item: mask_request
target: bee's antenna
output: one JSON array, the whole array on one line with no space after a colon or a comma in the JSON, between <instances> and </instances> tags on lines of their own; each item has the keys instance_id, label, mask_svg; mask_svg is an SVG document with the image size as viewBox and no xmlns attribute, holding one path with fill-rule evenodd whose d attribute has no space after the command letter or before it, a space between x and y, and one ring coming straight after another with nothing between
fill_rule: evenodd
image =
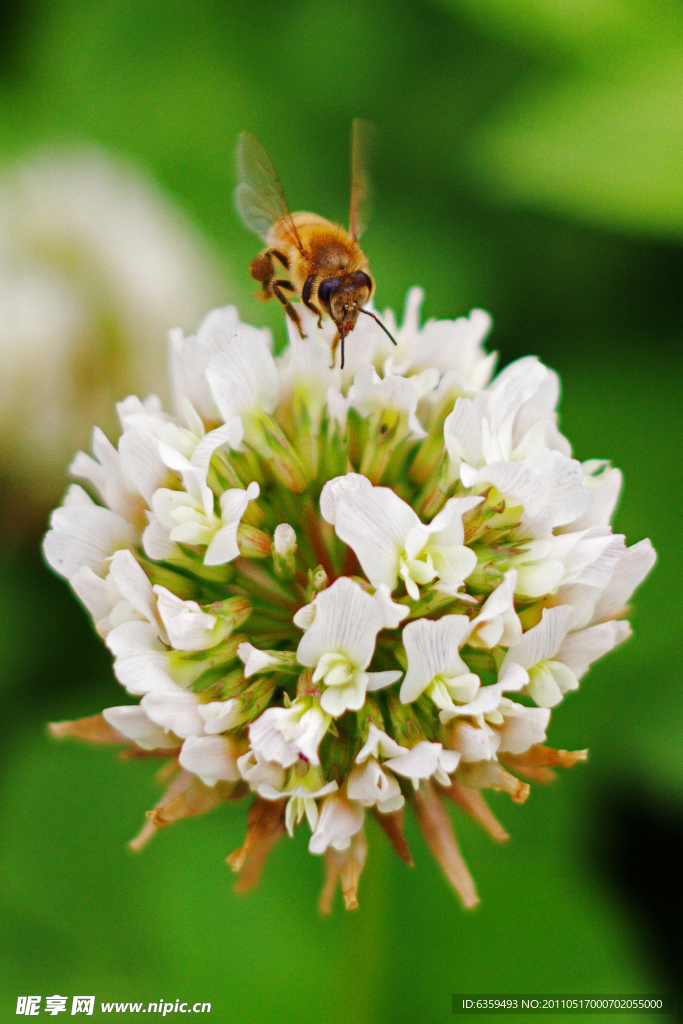
<instances>
[{"instance_id":1,"label":"bee's antenna","mask_svg":"<svg viewBox=\"0 0 683 1024\"><path fill-rule=\"evenodd\" d=\"M392 342L396 347L397 341L393 337L389 331L377 316L373 313L361 307L356 307L359 311L367 315L371 316L388 336Z\"/></svg>"}]
</instances>

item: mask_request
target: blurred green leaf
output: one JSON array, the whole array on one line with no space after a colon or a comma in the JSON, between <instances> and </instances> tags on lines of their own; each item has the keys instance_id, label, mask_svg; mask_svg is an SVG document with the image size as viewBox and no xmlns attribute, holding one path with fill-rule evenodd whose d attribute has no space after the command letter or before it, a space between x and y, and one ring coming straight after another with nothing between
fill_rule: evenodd
<instances>
[{"instance_id":1,"label":"blurred green leaf","mask_svg":"<svg viewBox=\"0 0 683 1024\"><path fill-rule=\"evenodd\" d=\"M468 144L470 172L504 202L521 204L574 217L602 226L659 237L681 238L683 227L683 8L658 0L602 0L567 4L559 0L449 0L449 7L473 21L481 32L505 39L532 55L536 64L525 82L502 98L496 112L474 132Z\"/></svg>"}]
</instances>

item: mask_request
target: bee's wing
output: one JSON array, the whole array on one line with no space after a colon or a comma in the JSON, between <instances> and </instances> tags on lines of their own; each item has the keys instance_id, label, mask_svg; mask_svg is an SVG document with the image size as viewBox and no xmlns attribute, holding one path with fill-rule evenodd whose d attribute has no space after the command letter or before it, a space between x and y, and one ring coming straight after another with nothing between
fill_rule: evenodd
<instances>
[{"instance_id":1,"label":"bee's wing","mask_svg":"<svg viewBox=\"0 0 683 1024\"><path fill-rule=\"evenodd\" d=\"M351 156L351 187L349 227L351 237L355 240L359 239L365 229L371 213L372 197L372 188L367 167L373 138L375 132L374 125L366 121L355 119L352 125Z\"/></svg>"},{"instance_id":2,"label":"bee's wing","mask_svg":"<svg viewBox=\"0 0 683 1024\"><path fill-rule=\"evenodd\" d=\"M281 220L286 226L286 231L293 245L303 252L303 244L292 219L280 180L270 159L262 146L255 137L243 131L239 136L236 154L239 183L235 191L235 201L237 210L244 224L265 241L270 228Z\"/></svg>"}]
</instances>

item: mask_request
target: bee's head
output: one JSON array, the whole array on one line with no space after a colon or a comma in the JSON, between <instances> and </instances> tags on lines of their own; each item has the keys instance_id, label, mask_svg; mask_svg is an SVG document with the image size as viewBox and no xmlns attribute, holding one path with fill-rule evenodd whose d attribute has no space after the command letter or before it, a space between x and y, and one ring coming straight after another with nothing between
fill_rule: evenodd
<instances>
[{"instance_id":1,"label":"bee's head","mask_svg":"<svg viewBox=\"0 0 683 1024\"><path fill-rule=\"evenodd\" d=\"M318 288L318 298L324 309L340 330L344 326L344 333L351 331L356 323L360 309L369 301L373 290L373 282L369 275L361 270L352 274L336 277L328 278L321 282Z\"/></svg>"},{"instance_id":2,"label":"bee's head","mask_svg":"<svg viewBox=\"0 0 683 1024\"><path fill-rule=\"evenodd\" d=\"M398 344L387 329L373 312L364 308L364 304L370 300L374 287L372 280L368 274L361 270L349 275L325 279L318 287L318 300L337 326L341 343L341 367L344 368L344 339L354 327L361 312L373 318L394 344Z\"/></svg>"}]
</instances>

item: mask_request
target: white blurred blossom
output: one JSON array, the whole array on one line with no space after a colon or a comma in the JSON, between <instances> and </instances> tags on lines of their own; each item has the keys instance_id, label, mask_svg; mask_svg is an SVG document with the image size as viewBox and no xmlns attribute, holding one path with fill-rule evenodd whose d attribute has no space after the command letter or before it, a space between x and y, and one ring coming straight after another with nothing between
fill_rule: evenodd
<instances>
[{"instance_id":1,"label":"white blurred blossom","mask_svg":"<svg viewBox=\"0 0 683 1024\"><path fill-rule=\"evenodd\" d=\"M41 501L34 484L39 472L46 501L75 444L86 440L94 419L103 423L108 432L114 429L112 401L132 391L165 390L161 373L169 325L195 323L202 311L226 289L223 272L208 243L172 200L140 169L93 146L36 151L0 169L0 459L24 487L31 486L31 501Z\"/></svg>"}]
</instances>

